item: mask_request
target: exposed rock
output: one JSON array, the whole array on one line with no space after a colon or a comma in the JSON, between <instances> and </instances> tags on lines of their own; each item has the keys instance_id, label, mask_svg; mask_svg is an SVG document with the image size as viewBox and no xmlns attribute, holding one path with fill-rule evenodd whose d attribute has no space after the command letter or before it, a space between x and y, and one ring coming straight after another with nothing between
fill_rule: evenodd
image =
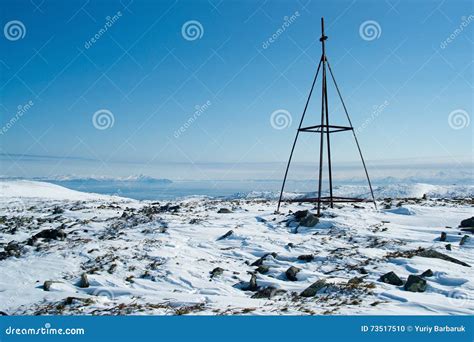
<instances>
[{"instance_id":1,"label":"exposed rock","mask_svg":"<svg viewBox=\"0 0 474 342\"><path fill-rule=\"evenodd\" d=\"M319 219L314 215L310 213L308 213L304 218L300 220L300 225L306 227L314 227L319 221Z\"/></svg>"},{"instance_id":2,"label":"exposed rock","mask_svg":"<svg viewBox=\"0 0 474 342\"><path fill-rule=\"evenodd\" d=\"M461 244L461 246L465 244L469 239L470 237L468 235L464 235L461 239L459 243L460 246Z\"/></svg>"},{"instance_id":3,"label":"exposed rock","mask_svg":"<svg viewBox=\"0 0 474 342\"><path fill-rule=\"evenodd\" d=\"M470 217L472 218L465 219L461 221L460 226L461 227L474 227L474 217Z\"/></svg>"},{"instance_id":4,"label":"exposed rock","mask_svg":"<svg viewBox=\"0 0 474 342\"><path fill-rule=\"evenodd\" d=\"M22 251L22 247L18 242L14 241L10 241L4 248L6 255L11 256L19 257L20 256Z\"/></svg>"},{"instance_id":5,"label":"exposed rock","mask_svg":"<svg viewBox=\"0 0 474 342\"><path fill-rule=\"evenodd\" d=\"M9 254L7 252L3 251L4 252L0 252L0 261L3 260L7 259L9 256Z\"/></svg>"},{"instance_id":6,"label":"exposed rock","mask_svg":"<svg viewBox=\"0 0 474 342\"><path fill-rule=\"evenodd\" d=\"M298 256L298 258L296 259L303 261L309 262L313 260L314 258L314 256L310 254L311 255L302 255Z\"/></svg>"},{"instance_id":7,"label":"exposed rock","mask_svg":"<svg viewBox=\"0 0 474 342\"><path fill-rule=\"evenodd\" d=\"M257 283L257 279L256 274L252 273L249 282L242 281L234 285L234 287L236 287L244 291L252 291L254 292L258 290L259 288L258 284ZM235 275L233 278L237 278Z\"/></svg>"},{"instance_id":8,"label":"exposed rock","mask_svg":"<svg viewBox=\"0 0 474 342\"><path fill-rule=\"evenodd\" d=\"M180 205L171 205L171 203L167 203L167 204L162 206L159 208L160 212L172 212L172 213L176 212L180 209Z\"/></svg>"},{"instance_id":9,"label":"exposed rock","mask_svg":"<svg viewBox=\"0 0 474 342\"><path fill-rule=\"evenodd\" d=\"M349 279L347 283L350 285L357 285L363 282L364 281L364 277L354 277L350 279Z\"/></svg>"},{"instance_id":10,"label":"exposed rock","mask_svg":"<svg viewBox=\"0 0 474 342\"><path fill-rule=\"evenodd\" d=\"M233 230L229 230L229 231L217 239L217 241L225 239L230 236L234 233Z\"/></svg>"},{"instance_id":11,"label":"exposed rock","mask_svg":"<svg viewBox=\"0 0 474 342\"><path fill-rule=\"evenodd\" d=\"M461 265L467 267L471 267L470 265L464 262L444 254L431 249L427 250L422 249L417 255L421 257L432 258L436 258L444 260Z\"/></svg>"},{"instance_id":12,"label":"exposed rock","mask_svg":"<svg viewBox=\"0 0 474 342\"><path fill-rule=\"evenodd\" d=\"M210 273L210 278L214 278L214 277L222 275L224 271L224 269L220 267L217 267L213 269Z\"/></svg>"},{"instance_id":13,"label":"exposed rock","mask_svg":"<svg viewBox=\"0 0 474 342\"><path fill-rule=\"evenodd\" d=\"M53 208L52 213L54 215L58 215L64 213L64 209L61 208L57 206Z\"/></svg>"},{"instance_id":14,"label":"exposed rock","mask_svg":"<svg viewBox=\"0 0 474 342\"><path fill-rule=\"evenodd\" d=\"M426 289L427 285L426 280L425 280L419 276L414 275L410 275L408 278L404 288L406 291L417 292L424 292Z\"/></svg>"},{"instance_id":15,"label":"exposed rock","mask_svg":"<svg viewBox=\"0 0 474 342\"><path fill-rule=\"evenodd\" d=\"M275 288L270 286L271 287L266 287L257 291L251 298L257 298L255 299L264 298L270 299L273 297L286 293L286 291L284 290Z\"/></svg>"},{"instance_id":16,"label":"exposed rock","mask_svg":"<svg viewBox=\"0 0 474 342\"><path fill-rule=\"evenodd\" d=\"M277 253L273 252L272 253L268 253L264 254L261 258L257 259L256 261L251 264L251 266L258 266L262 265L266 257L271 255L274 259L275 258L277 257Z\"/></svg>"},{"instance_id":17,"label":"exposed rock","mask_svg":"<svg viewBox=\"0 0 474 342\"><path fill-rule=\"evenodd\" d=\"M450 250L452 250L451 246L452 248L451 244L446 244L445 246L446 250L452 251Z\"/></svg>"},{"instance_id":18,"label":"exposed rock","mask_svg":"<svg viewBox=\"0 0 474 342\"><path fill-rule=\"evenodd\" d=\"M307 215L309 211L307 210L300 210L295 212L291 215L293 215L295 219L299 220L303 218Z\"/></svg>"},{"instance_id":19,"label":"exposed rock","mask_svg":"<svg viewBox=\"0 0 474 342\"><path fill-rule=\"evenodd\" d=\"M257 276L254 274L252 274L251 278L250 276L249 286L247 287L247 291L257 291L258 287L257 282Z\"/></svg>"},{"instance_id":20,"label":"exposed rock","mask_svg":"<svg viewBox=\"0 0 474 342\"><path fill-rule=\"evenodd\" d=\"M302 271L301 270L300 268L293 266L289 267L285 273L288 280L292 281L296 281L298 280L296 276L298 272Z\"/></svg>"},{"instance_id":21,"label":"exposed rock","mask_svg":"<svg viewBox=\"0 0 474 342\"><path fill-rule=\"evenodd\" d=\"M264 265L260 265L256 270L258 273L263 274L267 273L269 270L269 266Z\"/></svg>"},{"instance_id":22,"label":"exposed rock","mask_svg":"<svg viewBox=\"0 0 474 342\"><path fill-rule=\"evenodd\" d=\"M429 269L425 271L419 276L422 277L432 277L433 275L433 271L430 269Z\"/></svg>"},{"instance_id":23,"label":"exposed rock","mask_svg":"<svg viewBox=\"0 0 474 342\"><path fill-rule=\"evenodd\" d=\"M301 292L300 296L305 297L312 297L316 295L318 291L319 291L326 286L326 282L325 279L320 279L311 285L302 292Z\"/></svg>"},{"instance_id":24,"label":"exposed rock","mask_svg":"<svg viewBox=\"0 0 474 342\"><path fill-rule=\"evenodd\" d=\"M378 280L392 285L399 286L403 285L403 281L392 271L382 275Z\"/></svg>"},{"instance_id":25,"label":"exposed rock","mask_svg":"<svg viewBox=\"0 0 474 342\"><path fill-rule=\"evenodd\" d=\"M78 286L81 288L88 288L90 286L88 278L86 273L83 273L81 276Z\"/></svg>"},{"instance_id":26,"label":"exposed rock","mask_svg":"<svg viewBox=\"0 0 474 342\"><path fill-rule=\"evenodd\" d=\"M47 282L46 280L43 284L43 290L46 291L50 291L51 287L53 282L49 280Z\"/></svg>"},{"instance_id":27,"label":"exposed rock","mask_svg":"<svg viewBox=\"0 0 474 342\"><path fill-rule=\"evenodd\" d=\"M446 232L441 232L440 240L438 241L446 241L447 236Z\"/></svg>"},{"instance_id":28,"label":"exposed rock","mask_svg":"<svg viewBox=\"0 0 474 342\"><path fill-rule=\"evenodd\" d=\"M220 208L217 213L223 214L224 213L232 213L232 211L230 209L226 208Z\"/></svg>"},{"instance_id":29,"label":"exposed rock","mask_svg":"<svg viewBox=\"0 0 474 342\"><path fill-rule=\"evenodd\" d=\"M364 267L360 267L362 268L359 268L359 273L362 274L368 274L368 272Z\"/></svg>"},{"instance_id":30,"label":"exposed rock","mask_svg":"<svg viewBox=\"0 0 474 342\"><path fill-rule=\"evenodd\" d=\"M59 228L55 229L45 229L34 235L27 240L27 244L31 246L35 243L37 239L42 238L49 240L61 240L65 238L66 234L64 230Z\"/></svg>"},{"instance_id":31,"label":"exposed rock","mask_svg":"<svg viewBox=\"0 0 474 342\"><path fill-rule=\"evenodd\" d=\"M93 303L94 302L92 299L88 298L83 298L68 296L64 301L64 305L74 305L72 304L85 305L83 304L89 305Z\"/></svg>"},{"instance_id":32,"label":"exposed rock","mask_svg":"<svg viewBox=\"0 0 474 342\"><path fill-rule=\"evenodd\" d=\"M400 251L389 253L385 257L398 257L411 258L415 256L430 258L436 258L440 259L461 265L467 267L471 267L470 265L464 262L444 254L431 249L419 248L415 250L411 250L400 252Z\"/></svg>"},{"instance_id":33,"label":"exposed rock","mask_svg":"<svg viewBox=\"0 0 474 342\"><path fill-rule=\"evenodd\" d=\"M469 232L470 233L474 233L474 227L467 227L465 228L461 228L461 231Z\"/></svg>"},{"instance_id":34,"label":"exposed rock","mask_svg":"<svg viewBox=\"0 0 474 342\"><path fill-rule=\"evenodd\" d=\"M288 219L286 226L291 226L298 225L306 227L314 227L319 221L319 220L315 215L311 213L307 210L302 210L296 212L292 214L292 218ZM297 232L296 230L295 233Z\"/></svg>"}]
</instances>

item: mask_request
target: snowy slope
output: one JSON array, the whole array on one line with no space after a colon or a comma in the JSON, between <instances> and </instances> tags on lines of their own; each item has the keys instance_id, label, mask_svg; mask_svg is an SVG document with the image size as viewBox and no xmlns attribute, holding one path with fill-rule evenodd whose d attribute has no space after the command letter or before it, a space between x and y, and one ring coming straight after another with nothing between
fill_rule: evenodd
<instances>
[{"instance_id":1,"label":"snowy slope","mask_svg":"<svg viewBox=\"0 0 474 342\"><path fill-rule=\"evenodd\" d=\"M5 198L38 198L51 199L74 200L109 200L113 197L108 196L86 193L72 190L56 185L50 183L24 180L17 180L15 181L0 181L0 197Z\"/></svg>"},{"instance_id":2,"label":"snowy slope","mask_svg":"<svg viewBox=\"0 0 474 342\"><path fill-rule=\"evenodd\" d=\"M280 214L275 214L276 201L256 199L215 200L199 197L168 203L126 200L113 197L85 194L44 183L18 181L1 183L0 216L0 310L8 314L262 314L270 315L299 314L474 314L474 279L473 268L445 260L413 255L418 248L435 251L474 266L473 239L469 238L460 246L461 238L467 233L457 228L461 220L473 216L472 201L448 199L430 200L403 200L379 202L380 211L376 211L368 204L363 204L363 209L349 205L327 210L315 227L296 226L288 212L305 209L312 211L313 205L284 204ZM418 275L430 268L434 275L425 278L427 285L426 292L408 292L401 286L392 285L379 281L380 276L392 270L404 281L411 275ZM314 297L301 297L301 292L319 279L327 282ZM248 287L253 273L258 289L274 288L272 298L251 298L263 293ZM289 280L286 271L292 266L300 268L294 281ZM24 207L11 207L11 201L20 197ZM87 274L89 286L81 287L81 274ZM268 268L267 272L256 272L259 261ZM218 213L221 208L228 208L231 213ZM446 232L446 241L440 241L441 232Z\"/></svg>"}]
</instances>

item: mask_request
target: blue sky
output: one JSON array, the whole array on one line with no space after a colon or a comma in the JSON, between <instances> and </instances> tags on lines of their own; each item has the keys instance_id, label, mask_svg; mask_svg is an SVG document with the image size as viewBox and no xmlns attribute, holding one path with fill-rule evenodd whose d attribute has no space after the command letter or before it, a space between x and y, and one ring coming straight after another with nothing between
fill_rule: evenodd
<instances>
[{"instance_id":1,"label":"blue sky","mask_svg":"<svg viewBox=\"0 0 474 342\"><path fill-rule=\"evenodd\" d=\"M327 54L358 133L364 154L369 163L384 160L439 160L457 167L472 157L473 82L473 5L471 1L214 1L21 1L1 1L0 22L3 28L13 21L21 21L21 38L4 31L0 39L0 106L2 131L0 145L3 160L2 175L35 176L23 163L31 156L49 156L61 162L47 165L45 173L68 173L75 157L95 160L94 174L112 174L116 163L195 165L218 163L229 164L227 174L243 163L281 163L286 161L320 55L320 16L326 19ZM337 163L358 161L352 134L339 132L333 139L333 159ZM296 162L316 161L318 141L315 135L305 134L300 140L295 157ZM330 120L336 124L347 124L331 83L329 93ZM304 123L318 124L320 107L319 83ZM275 129L270 116L279 109L291 117L291 126ZM191 20L197 22L198 37L183 35L183 25ZM94 113L113 118L113 125L105 129L93 121ZM368 21L376 22L376 37L364 35L360 29ZM17 107L34 103L19 117ZM114 22L104 31L108 18L116 15ZM283 171L279 166L273 178L279 178ZM154 173L160 177L159 167Z\"/></svg>"}]
</instances>

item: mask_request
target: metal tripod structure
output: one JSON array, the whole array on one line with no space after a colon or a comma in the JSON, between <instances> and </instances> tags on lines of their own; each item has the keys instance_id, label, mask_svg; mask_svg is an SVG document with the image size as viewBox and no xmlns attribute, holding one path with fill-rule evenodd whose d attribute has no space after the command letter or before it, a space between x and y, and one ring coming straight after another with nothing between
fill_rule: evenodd
<instances>
[{"instance_id":1,"label":"metal tripod structure","mask_svg":"<svg viewBox=\"0 0 474 342\"><path fill-rule=\"evenodd\" d=\"M321 207L321 203L329 203L332 209L335 203L348 202L373 202L376 209L377 208L371 183L361 149L345 104L326 56L325 46L325 42L328 38L324 32L324 18L321 18L321 28L322 34L320 39L322 46L322 54L306 103L293 144L286 169L277 208L277 212L279 212L289 168L298 138L300 132L311 132L320 134L319 169L318 198L307 198L290 200L290 202L313 202L317 203L317 214L320 215ZM332 170L331 159L330 134L342 131L352 131L366 175L372 198L371 200L356 198L333 196ZM329 124L329 115L327 89L327 69L329 71L350 126L338 126ZM322 66L322 88L321 111L321 120L320 125L305 127L301 128L311 98L318 75L321 69ZM321 197L322 186L323 156L324 138L326 135L329 187L329 196Z\"/></svg>"}]
</instances>

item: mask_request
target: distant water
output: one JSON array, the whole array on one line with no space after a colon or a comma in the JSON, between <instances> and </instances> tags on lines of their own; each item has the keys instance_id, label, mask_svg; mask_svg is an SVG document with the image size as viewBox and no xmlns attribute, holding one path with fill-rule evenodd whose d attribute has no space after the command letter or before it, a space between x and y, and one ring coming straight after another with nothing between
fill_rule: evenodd
<instances>
[{"instance_id":1,"label":"distant water","mask_svg":"<svg viewBox=\"0 0 474 342\"><path fill-rule=\"evenodd\" d=\"M216 198L236 196L234 195L249 193L255 191L279 191L281 184L276 181L186 181L160 182L143 182L137 181L133 182L110 180L93 181L85 180L48 180L48 182L78 191L121 196L141 200L172 200L194 195L201 196L218 197ZM298 190L294 186L292 190Z\"/></svg>"}]
</instances>

